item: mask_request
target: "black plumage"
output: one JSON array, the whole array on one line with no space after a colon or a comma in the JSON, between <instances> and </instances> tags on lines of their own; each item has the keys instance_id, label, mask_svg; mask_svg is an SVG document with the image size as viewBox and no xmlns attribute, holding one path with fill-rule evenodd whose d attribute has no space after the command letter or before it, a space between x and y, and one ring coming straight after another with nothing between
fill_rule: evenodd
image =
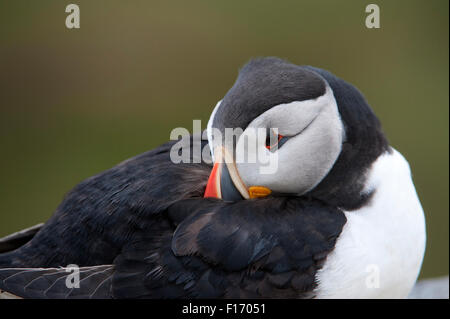
<instances>
[{"instance_id":1,"label":"black plumage","mask_svg":"<svg viewBox=\"0 0 450 319\"><path fill-rule=\"evenodd\" d=\"M221 107L216 113L213 126L221 130L227 127L238 128L246 128L249 123L258 116L273 107L279 104L314 99L324 94L326 88L326 84L322 77L315 72L307 69L304 67L291 64L281 59L272 57L272 58L255 59L246 64L240 71L237 79L232 87L223 98Z\"/></svg>"},{"instance_id":2,"label":"black plumage","mask_svg":"<svg viewBox=\"0 0 450 319\"><path fill-rule=\"evenodd\" d=\"M153 226L158 228L157 217L173 203L184 198L202 197L211 166L205 163L173 164L170 159L170 150L175 142L169 142L155 149L128 160L100 174L83 181L67 194L53 215L31 241L16 250L0 255L0 268L11 267L56 267L71 264L86 266L112 263L126 242L140 229L150 230ZM195 140L195 143L207 144L207 141Z\"/></svg>"},{"instance_id":3,"label":"black plumage","mask_svg":"<svg viewBox=\"0 0 450 319\"><path fill-rule=\"evenodd\" d=\"M201 198L211 166L207 163L178 165L169 160L170 142L150 152L129 160L110 170L82 183L71 192L52 217L32 240L17 250L1 255L0 288L23 297L38 298L235 298L249 297L282 298L312 297L311 292L316 285L314 277L326 256L332 249L346 219L342 212L319 201L296 197L273 197L235 202ZM87 204L80 207L82 216L72 215L70 208L93 198L93 190L105 187L111 182L105 175L119 180L126 179L129 191L124 193L113 188L108 192L98 193L99 198L107 198L104 208L99 201L96 210L86 210ZM151 189L161 189L150 182L168 171L178 180L178 188L152 193ZM60 268L70 264L81 265L80 288L67 288L64 281L70 273ZM25 268L35 267L52 269L16 269L16 267ZM147 210L151 202L154 210ZM85 224L78 224L80 216ZM109 230L107 224L115 224ZM173 164L176 168L175 173L171 168Z\"/></svg>"},{"instance_id":4,"label":"black plumage","mask_svg":"<svg viewBox=\"0 0 450 319\"><path fill-rule=\"evenodd\" d=\"M351 84L322 69L306 66L306 68L319 74L325 79L332 89L337 103L339 112L345 128L345 138L340 155L329 174L307 195L323 200L331 205L348 210L355 210L367 204L373 194L363 192L368 170L373 162L382 154L391 151L387 139L382 130L381 124L360 91Z\"/></svg>"}]
</instances>

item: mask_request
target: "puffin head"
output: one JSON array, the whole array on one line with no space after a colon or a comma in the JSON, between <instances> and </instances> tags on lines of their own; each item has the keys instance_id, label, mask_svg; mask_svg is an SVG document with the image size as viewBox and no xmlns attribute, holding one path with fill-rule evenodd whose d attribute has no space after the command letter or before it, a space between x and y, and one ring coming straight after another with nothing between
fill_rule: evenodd
<instances>
[{"instance_id":1,"label":"puffin head","mask_svg":"<svg viewBox=\"0 0 450 319\"><path fill-rule=\"evenodd\" d=\"M338 158L345 140L345 131L332 88L326 80L311 67L294 65L278 58L262 58L251 61L242 68L234 85L216 106L209 120L207 130L209 143L214 161L214 165L204 196L233 200L263 197L272 194L281 194L302 195L315 188L329 172Z\"/></svg>"}]
</instances>

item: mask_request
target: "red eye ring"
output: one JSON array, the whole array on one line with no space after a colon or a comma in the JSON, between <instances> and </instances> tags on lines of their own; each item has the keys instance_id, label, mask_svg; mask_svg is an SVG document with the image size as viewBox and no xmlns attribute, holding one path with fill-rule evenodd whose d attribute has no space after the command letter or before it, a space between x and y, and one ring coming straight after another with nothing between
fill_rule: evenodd
<instances>
[{"instance_id":1,"label":"red eye ring","mask_svg":"<svg viewBox=\"0 0 450 319\"><path fill-rule=\"evenodd\" d=\"M269 150L274 147L277 146L280 141L284 136L280 134L278 134L277 137L277 142L273 145L271 145L269 144L269 146L266 139L266 148ZM269 143L270 143L270 138L269 139Z\"/></svg>"}]
</instances>

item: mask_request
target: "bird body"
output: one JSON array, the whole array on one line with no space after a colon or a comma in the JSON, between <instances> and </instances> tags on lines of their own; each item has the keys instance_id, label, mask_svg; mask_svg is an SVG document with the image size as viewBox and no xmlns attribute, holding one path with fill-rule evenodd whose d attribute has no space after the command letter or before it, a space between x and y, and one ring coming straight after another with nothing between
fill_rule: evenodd
<instances>
[{"instance_id":1,"label":"bird body","mask_svg":"<svg viewBox=\"0 0 450 319\"><path fill-rule=\"evenodd\" d=\"M323 268L318 273L317 277L319 284L317 295L321 298L395 298L406 297L411 290L419 273L425 248L425 222L422 208L413 185L409 165L402 155L395 150L383 155L374 163L366 186L368 190L373 189L377 190L370 204L357 210L345 212L347 222L342 231L333 252L328 256Z\"/></svg>"},{"instance_id":2,"label":"bird body","mask_svg":"<svg viewBox=\"0 0 450 319\"><path fill-rule=\"evenodd\" d=\"M126 161L77 185L65 198L53 215L44 225L0 239L0 289L21 297L43 298L402 298L407 296L419 273L425 246L425 232L423 212L412 181L409 165L401 155L388 144L379 122L362 95L355 87L324 70L307 66L297 66L276 58L254 59L241 69L237 81L215 108L209 121L206 134L177 142L170 142ZM171 159L172 148L182 146L189 150L209 148L210 154L190 152L190 163L175 163ZM67 285L69 265L79 266L79 288ZM232 141L223 138L228 128L240 129ZM275 169L267 173L262 159L275 160ZM261 154L254 162L238 160ZM263 136L251 134L263 128ZM246 140L254 143L255 148L247 147Z\"/></svg>"}]
</instances>

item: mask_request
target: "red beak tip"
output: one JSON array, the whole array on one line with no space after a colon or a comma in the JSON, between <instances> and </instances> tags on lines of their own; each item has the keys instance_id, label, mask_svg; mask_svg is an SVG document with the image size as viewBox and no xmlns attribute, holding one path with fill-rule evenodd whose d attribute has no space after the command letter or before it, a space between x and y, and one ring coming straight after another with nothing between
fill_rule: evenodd
<instances>
[{"instance_id":1,"label":"red beak tip","mask_svg":"<svg viewBox=\"0 0 450 319\"><path fill-rule=\"evenodd\" d=\"M215 163L213 168L208 180L204 195L203 197L205 198L209 197L216 198L220 198L219 181L218 182L219 172L219 163Z\"/></svg>"}]
</instances>

